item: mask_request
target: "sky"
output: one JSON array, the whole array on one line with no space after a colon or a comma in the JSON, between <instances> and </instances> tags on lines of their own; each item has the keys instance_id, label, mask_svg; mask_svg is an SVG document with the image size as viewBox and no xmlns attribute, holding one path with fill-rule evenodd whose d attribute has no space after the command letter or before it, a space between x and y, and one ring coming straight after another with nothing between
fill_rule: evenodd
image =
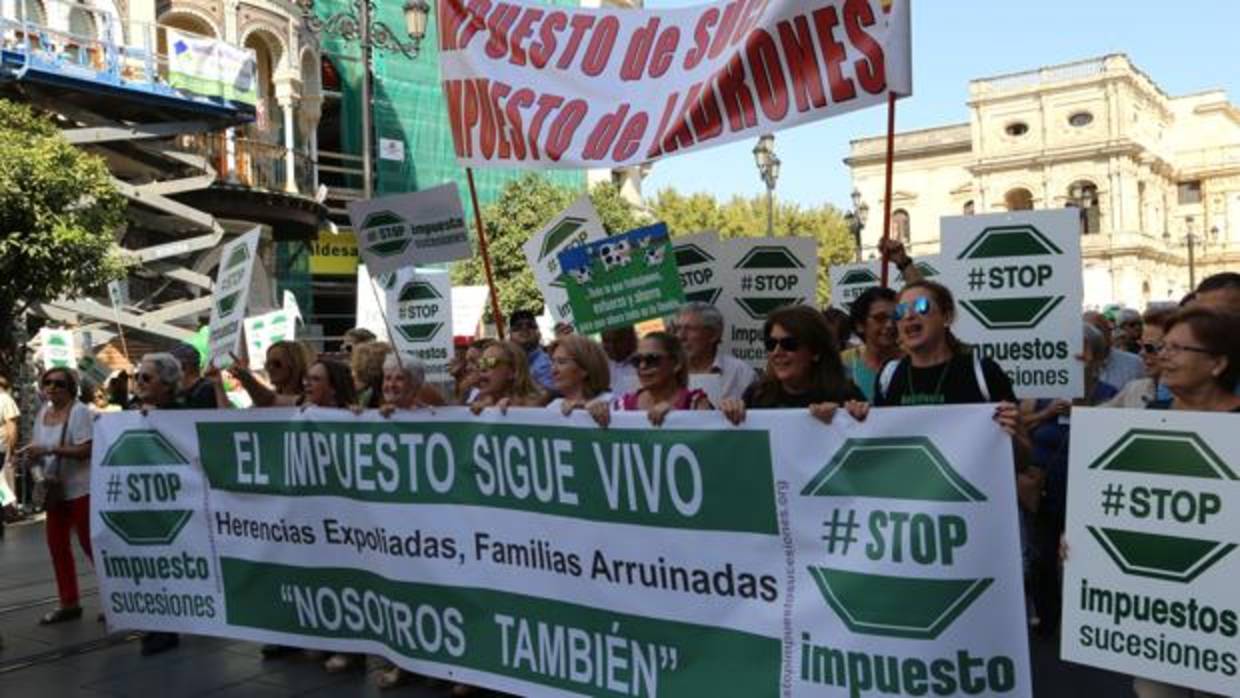
<instances>
[{"instance_id":1,"label":"sky","mask_svg":"<svg viewBox=\"0 0 1240 698\"><path fill-rule=\"evenodd\" d=\"M969 80L1115 53L1124 53L1171 96L1222 88L1234 104L1240 104L1240 2L1233 0L1040 0L1031 3L1012 0L923 0L913 3L913 96L898 102L896 128L898 132L968 121L967 88ZM776 133L775 147L782 164L775 196L807 206L831 203L842 209L850 207L851 179L844 163L852 139L884 134L886 111L881 105ZM753 140L746 140L656 162L642 189L647 197L668 186L685 193L705 191L725 200L733 195L753 196L765 192L752 156ZM701 4L699 0L645 0L649 9Z\"/></svg>"}]
</instances>

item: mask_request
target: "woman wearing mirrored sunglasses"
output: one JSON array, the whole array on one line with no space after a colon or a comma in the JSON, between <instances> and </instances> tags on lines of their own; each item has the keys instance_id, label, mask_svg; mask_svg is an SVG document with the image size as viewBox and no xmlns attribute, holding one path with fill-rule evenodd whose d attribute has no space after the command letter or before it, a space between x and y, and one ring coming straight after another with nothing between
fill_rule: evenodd
<instances>
[{"instance_id":1,"label":"woman wearing mirrored sunglasses","mask_svg":"<svg viewBox=\"0 0 1240 698\"><path fill-rule=\"evenodd\" d=\"M935 282L923 280L907 284L900 292L893 313L900 343L907 355L885 365L876 382L874 404L878 406L904 406L983 403L996 402L995 419L1002 429L1013 436L1020 447L1018 461L1027 460L1029 443L1021 423L1019 410L1010 380L998 364L974 351L954 336L950 328L955 316L954 298L947 288Z\"/></svg>"},{"instance_id":2,"label":"woman wearing mirrored sunglasses","mask_svg":"<svg viewBox=\"0 0 1240 698\"><path fill-rule=\"evenodd\" d=\"M798 305L779 308L769 314L764 326L765 346L768 355L766 369L761 379L748 388L741 399L724 400L721 409L732 424L739 424L744 420L746 409L807 408L810 414L828 424L842 405L855 419L862 420L867 416L869 406L860 390L845 373L833 332L823 316L811 307Z\"/></svg>"},{"instance_id":3,"label":"woman wearing mirrored sunglasses","mask_svg":"<svg viewBox=\"0 0 1240 698\"><path fill-rule=\"evenodd\" d=\"M43 373L39 384L47 400L35 418L30 443L17 454L27 467L42 467L47 489L45 535L55 574L59 605L40 619L41 625L79 619L82 615L75 567L70 538L76 533L80 546L88 561L92 555L89 528L90 461L93 435L93 418L89 408L77 400L78 382L75 373L65 368L51 368Z\"/></svg>"},{"instance_id":4,"label":"woman wearing mirrored sunglasses","mask_svg":"<svg viewBox=\"0 0 1240 698\"><path fill-rule=\"evenodd\" d=\"M601 427L610 425L610 411L646 411L650 424L661 427L667 414L674 410L708 410L713 408L704 391L688 388L688 357L678 338L673 334L659 331L647 334L639 341L637 350L630 360L636 368L639 385L638 390L624 394L609 405L605 402L594 402L586 408Z\"/></svg>"},{"instance_id":5,"label":"woman wearing mirrored sunglasses","mask_svg":"<svg viewBox=\"0 0 1240 698\"><path fill-rule=\"evenodd\" d=\"M528 368L528 362L524 349L510 341L500 341L489 345L483 352L478 362L477 396L469 405L472 412L476 414L489 407L499 407L502 413L509 407L535 407L543 405L546 401L544 393L534 383Z\"/></svg>"}]
</instances>

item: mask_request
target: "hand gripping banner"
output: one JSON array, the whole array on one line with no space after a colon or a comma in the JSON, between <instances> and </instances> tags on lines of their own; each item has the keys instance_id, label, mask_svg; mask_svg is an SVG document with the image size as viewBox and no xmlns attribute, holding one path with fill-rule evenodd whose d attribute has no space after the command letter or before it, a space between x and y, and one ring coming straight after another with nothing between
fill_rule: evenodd
<instances>
[{"instance_id":1,"label":"hand gripping banner","mask_svg":"<svg viewBox=\"0 0 1240 698\"><path fill-rule=\"evenodd\" d=\"M462 408L381 416L323 409L126 413L101 416L94 432L92 527L101 597L111 628L179 631L326 650L377 654L416 672L522 695L806 697L880 695L1031 696L1011 443L993 422L991 406L877 409L860 425L842 414L826 426L800 410L753 411L739 428L714 413L673 412L662 428L650 428L644 414L620 413L602 430L588 416L522 408L474 417Z\"/></svg>"},{"instance_id":2,"label":"hand gripping banner","mask_svg":"<svg viewBox=\"0 0 1240 698\"><path fill-rule=\"evenodd\" d=\"M885 102L890 94L912 94L909 0L736 0L668 10L588 9L551 7L530 2L490 0L443 0L437 2L441 76L458 160L462 165L537 168L607 168L641 164L666 156L749 138Z\"/></svg>"}]
</instances>

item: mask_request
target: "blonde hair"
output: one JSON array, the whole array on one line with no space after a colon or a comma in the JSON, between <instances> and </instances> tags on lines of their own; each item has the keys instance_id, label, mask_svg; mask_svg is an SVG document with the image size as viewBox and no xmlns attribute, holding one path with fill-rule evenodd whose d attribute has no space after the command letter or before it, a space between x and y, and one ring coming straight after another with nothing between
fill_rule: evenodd
<instances>
[{"instance_id":1,"label":"blonde hair","mask_svg":"<svg viewBox=\"0 0 1240 698\"><path fill-rule=\"evenodd\" d=\"M289 386L295 391L289 394L300 395L305 377L309 368L317 358L312 349L302 342L283 340L274 343L267 348L267 356L271 356L271 352L278 349L282 352L289 365Z\"/></svg>"},{"instance_id":2,"label":"blonde hair","mask_svg":"<svg viewBox=\"0 0 1240 698\"><path fill-rule=\"evenodd\" d=\"M583 387L587 397L592 398L610 389L610 369L606 355L597 343L585 337L577 335L567 335L557 339L550 344L548 352L552 357L557 349L563 347L568 353L570 357L586 374Z\"/></svg>"},{"instance_id":3,"label":"blonde hair","mask_svg":"<svg viewBox=\"0 0 1240 698\"><path fill-rule=\"evenodd\" d=\"M393 348L387 342L372 341L354 346L350 356L350 363L351 369L357 381L365 386L378 386L382 384L384 361Z\"/></svg>"},{"instance_id":4,"label":"blonde hair","mask_svg":"<svg viewBox=\"0 0 1240 698\"><path fill-rule=\"evenodd\" d=\"M483 352L494 350L501 352L513 372L512 380L506 395L496 397L506 397L525 405L537 405L543 402L543 392L534 382L529 371L527 354L523 348L511 341L506 340L496 342L486 348Z\"/></svg>"}]
</instances>

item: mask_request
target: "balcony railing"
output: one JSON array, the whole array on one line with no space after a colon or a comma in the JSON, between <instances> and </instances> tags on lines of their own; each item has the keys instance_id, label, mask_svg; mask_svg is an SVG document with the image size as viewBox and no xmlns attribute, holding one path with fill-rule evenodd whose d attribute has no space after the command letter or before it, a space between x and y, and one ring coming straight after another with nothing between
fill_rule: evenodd
<instances>
[{"instance_id":1,"label":"balcony railing","mask_svg":"<svg viewBox=\"0 0 1240 698\"><path fill-rule=\"evenodd\" d=\"M199 155L207 159L217 171L220 181L265 191L296 194L309 198L315 197L315 176L314 163L304 151L292 151L293 178L289 179L289 150L281 145L258 140L237 137L230 139L226 131L216 133L179 136L178 143L182 149Z\"/></svg>"},{"instance_id":2,"label":"balcony railing","mask_svg":"<svg viewBox=\"0 0 1240 698\"><path fill-rule=\"evenodd\" d=\"M1180 172L1201 172L1222 169L1240 168L1240 143L1218 147L1185 151L1176 154L1174 164Z\"/></svg>"}]
</instances>

